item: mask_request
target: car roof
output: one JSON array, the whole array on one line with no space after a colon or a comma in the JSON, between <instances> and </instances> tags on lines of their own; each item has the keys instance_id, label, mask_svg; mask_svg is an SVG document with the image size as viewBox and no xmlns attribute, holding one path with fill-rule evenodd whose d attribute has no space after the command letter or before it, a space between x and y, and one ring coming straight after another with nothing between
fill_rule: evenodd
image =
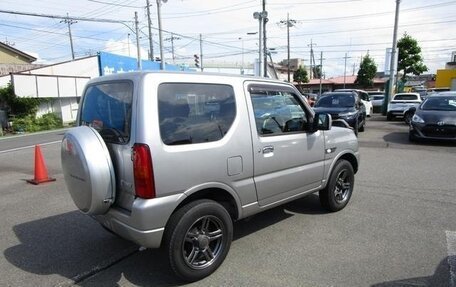
<instances>
[{"instance_id":1,"label":"car roof","mask_svg":"<svg viewBox=\"0 0 456 287\"><path fill-rule=\"evenodd\" d=\"M456 93L452 95L440 95L440 94L430 97L426 98L426 100L429 99L443 98L448 99L446 98L451 99L455 96L456 96Z\"/></svg>"},{"instance_id":2,"label":"car roof","mask_svg":"<svg viewBox=\"0 0 456 287\"><path fill-rule=\"evenodd\" d=\"M355 95L357 94L352 91L348 91L348 90L346 91L338 91L326 92L321 95L322 96L324 96L336 94L344 94L351 95Z\"/></svg>"},{"instance_id":3,"label":"car roof","mask_svg":"<svg viewBox=\"0 0 456 287\"><path fill-rule=\"evenodd\" d=\"M456 91L441 91L443 92L438 92L437 95L434 96L456 96Z\"/></svg>"}]
</instances>

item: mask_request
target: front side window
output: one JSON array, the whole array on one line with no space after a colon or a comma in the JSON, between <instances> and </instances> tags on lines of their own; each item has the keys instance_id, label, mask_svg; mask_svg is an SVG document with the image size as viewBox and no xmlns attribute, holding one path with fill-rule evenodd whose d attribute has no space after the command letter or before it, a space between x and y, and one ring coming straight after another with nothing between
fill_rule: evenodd
<instances>
[{"instance_id":1,"label":"front side window","mask_svg":"<svg viewBox=\"0 0 456 287\"><path fill-rule=\"evenodd\" d=\"M162 140L166 145L175 145L203 143L217 141L223 138L230 128L234 120L236 113L236 109L234 91L232 87L227 85L209 84L181 83L162 83L158 89L158 103L160 132Z\"/></svg>"},{"instance_id":2,"label":"front side window","mask_svg":"<svg viewBox=\"0 0 456 287\"><path fill-rule=\"evenodd\" d=\"M281 90L275 90L271 88L266 89L258 88L251 88L250 93L255 119L257 131L260 136L273 135L280 135L293 132L303 132L307 126L307 119L305 109L299 98L300 97L291 91Z\"/></svg>"},{"instance_id":3,"label":"front side window","mask_svg":"<svg viewBox=\"0 0 456 287\"><path fill-rule=\"evenodd\" d=\"M105 141L113 143L124 143L128 142L130 135L131 109L133 94L133 84L130 82L108 82L106 83L94 84L87 87L83 99L80 121L81 125L86 125L94 128L98 131Z\"/></svg>"}]
</instances>

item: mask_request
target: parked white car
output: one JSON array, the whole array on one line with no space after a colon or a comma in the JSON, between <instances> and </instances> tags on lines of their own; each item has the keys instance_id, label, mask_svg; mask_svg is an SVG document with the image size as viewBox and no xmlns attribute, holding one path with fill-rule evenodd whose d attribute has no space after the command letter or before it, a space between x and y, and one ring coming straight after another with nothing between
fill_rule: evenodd
<instances>
[{"instance_id":1,"label":"parked white car","mask_svg":"<svg viewBox=\"0 0 456 287\"><path fill-rule=\"evenodd\" d=\"M414 113L409 112L410 108L413 107L417 108L421 104L422 100L419 93L399 93L395 94L391 101L388 105L387 112L387 120L390 121L396 117L400 117L404 118L405 122L409 123Z\"/></svg>"},{"instance_id":2,"label":"parked white car","mask_svg":"<svg viewBox=\"0 0 456 287\"><path fill-rule=\"evenodd\" d=\"M373 111L376 112L381 112L381 110L383 103L385 95L383 91L368 91L370 101L373 107Z\"/></svg>"}]
</instances>

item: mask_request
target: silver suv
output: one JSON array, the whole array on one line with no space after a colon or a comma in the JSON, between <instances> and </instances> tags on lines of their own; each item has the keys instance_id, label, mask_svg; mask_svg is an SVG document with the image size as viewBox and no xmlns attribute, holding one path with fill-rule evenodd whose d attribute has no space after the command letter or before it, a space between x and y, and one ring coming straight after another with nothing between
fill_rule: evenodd
<instances>
[{"instance_id":1,"label":"silver suv","mask_svg":"<svg viewBox=\"0 0 456 287\"><path fill-rule=\"evenodd\" d=\"M229 250L233 234L233 222L306 195L318 192L322 206L331 212L343 209L349 201L354 187L354 175L358 168L359 159L357 138L351 129L332 126L331 115L314 113L294 86L287 83L265 79L211 74L154 72L133 72L102 77L91 80L86 86L80 106L76 127L69 130L62 141L61 158L66 185L77 207L84 213L91 216L112 232L147 248L165 247L172 269L186 281L198 280L214 272L224 260Z\"/></svg>"}]
</instances>

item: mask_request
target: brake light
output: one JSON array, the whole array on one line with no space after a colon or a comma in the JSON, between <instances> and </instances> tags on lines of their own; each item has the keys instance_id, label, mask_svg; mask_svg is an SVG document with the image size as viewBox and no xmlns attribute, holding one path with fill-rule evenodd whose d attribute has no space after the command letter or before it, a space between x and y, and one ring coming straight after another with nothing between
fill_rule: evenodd
<instances>
[{"instance_id":1,"label":"brake light","mask_svg":"<svg viewBox=\"0 0 456 287\"><path fill-rule=\"evenodd\" d=\"M141 198L148 199L155 198L155 186L153 168L151 155L149 147L145 144L135 144L133 147L133 161L134 179L136 195Z\"/></svg>"}]
</instances>

